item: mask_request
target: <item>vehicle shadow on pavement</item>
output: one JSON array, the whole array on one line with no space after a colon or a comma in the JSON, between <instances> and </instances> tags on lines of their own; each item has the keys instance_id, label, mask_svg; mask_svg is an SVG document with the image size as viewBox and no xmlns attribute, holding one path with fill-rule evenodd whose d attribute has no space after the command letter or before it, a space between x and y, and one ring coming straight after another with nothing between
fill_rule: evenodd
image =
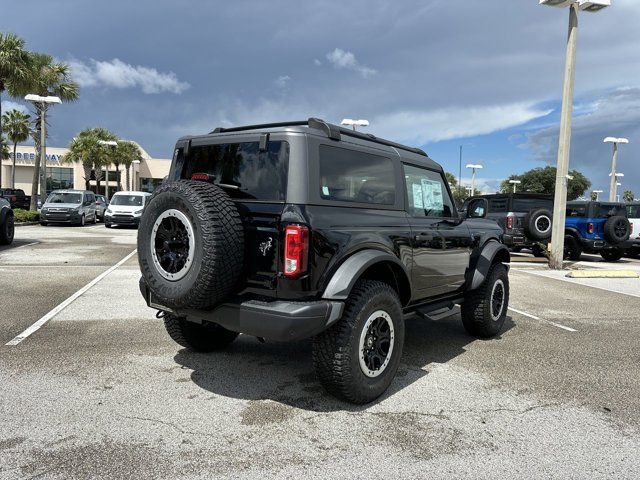
<instances>
[{"instance_id":1,"label":"vehicle shadow on pavement","mask_svg":"<svg viewBox=\"0 0 640 480\"><path fill-rule=\"evenodd\" d=\"M39 240L35 239L14 239L12 243L9 245L0 245L0 253L33 243Z\"/></svg>"},{"instance_id":2,"label":"vehicle shadow on pavement","mask_svg":"<svg viewBox=\"0 0 640 480\"><path fill-rule=\"evenodd\" d=\"M260 343L253 337L241 336L227 350L207 354L197 353L182 349L173 357L177 364L192 371L191 380L199 387L216 395L245 400L270 400L301 409L320 412L341 411L361 411L408 387L428 374L431 365L446 363L464 353L468 345L478 340L468 335L463 328L459 315L436 321L428 321L410 317L406 322L406 338L402 361L395 379L385 394L373 403L362 406L355 406L336 399L325 392L315 375L311 359L311 340L287 343ZM503 334L515 326L511 317L507 317Z\"/></svg>"}]
</instances>

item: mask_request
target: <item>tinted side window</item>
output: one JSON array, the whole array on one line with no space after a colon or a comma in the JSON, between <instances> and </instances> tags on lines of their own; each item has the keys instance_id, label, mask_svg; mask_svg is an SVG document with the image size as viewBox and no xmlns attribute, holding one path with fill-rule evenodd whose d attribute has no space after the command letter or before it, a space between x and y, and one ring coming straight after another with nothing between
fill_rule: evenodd
<instances>
[{"instance_id":1,"label":"tinted side window","mask_svg":"<svg viewBox=\"0 0 640 480\"><path fill-rule=\"evenodd\" d=\"M566 213L566 217L585 217L586 215L586 206L584 205L567 205Z\"/></svg>"},{"instance_id":2,"label":"tinted side window","mask_svg":"<svg viewBox=\"0 0 640 480\"><path fill-rule=\"evenodd\" d=\"M182 173L182 178L190 178L195 173L206 173L214 177L214 183L221 186L232 198L239 199L271 201L284 201L286 196L286 189L288 172L289 146L288 142L278 141L270 141L266 152L260 152L258 142L253 142L196 146L192 147Z\"/></svg>"},{"instance_id":3,"label":"tinted side window","mask_svg":"<svg viewBox=\"0 0 640 480\"><path fill-rule=\"evenodd\" d=\"M621 205L600 205L595 209L596 217L599 218L614 216L622 216L627 217L627 212L625 207Z\"/></svg>"},{"instance_id":4,"label":"tinted side window","mask_svg":"<svg viewBox=\"0 0 640 480\"><path fill-rule=\"evenodd\" d=\"M636 205L628 205L627 208L628 217L636 219L636 218L640 218L640 206Z\"/></svg>"},{"instance_id":5,"label":"tinted side window","mask_svg":"<svg viewBox=\"0 0 640 480\"><path fill-rule=\"evenodd\" d=\"M553 210L553 200L549 199L521 198L513 198L513 212L527 212L534 209L544 208L549 210Z\"/></svg>"},{"instance_id":6,"label":"tinted side window","mask_svg":"<svg viewBox=\"0 0 640 480\"><path fill-rule=\"evenodd\" d=\"M507 212L508 204L508 198L490 198L489 201L489 210L491 213L502 212Z\"/></svg>"},{"instance_id":7,"label":"tinted side window","mask_svg":"<svg viewBox=\"0 0 640 480\"><path fill-rule=\"evenodd\" d=\"M395 178L393 164L389 158L336 147L321 145L319 151L320 193L321 198L329 200L387 205L395 205Z\"/></svg>"},{"instance_id":8,"label":"tinted side window","mask_svg":"<svg viewBox=\"0 0 640 480\"><path fill-rule=\"evenodd\" d=\"M453 216L453 203L446 188L445 180L441 173L409 165L403 165L405 179L406 183L408 212L413 216L420 217L443 217L448 218Z\"/></svg>"}]
</instances>

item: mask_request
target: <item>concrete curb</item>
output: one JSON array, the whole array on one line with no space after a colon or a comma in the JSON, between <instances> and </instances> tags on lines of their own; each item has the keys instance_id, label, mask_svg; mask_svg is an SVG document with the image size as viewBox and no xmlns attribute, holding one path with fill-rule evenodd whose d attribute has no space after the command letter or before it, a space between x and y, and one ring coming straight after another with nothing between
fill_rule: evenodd
<instances>
[{"instance_id":1,"label":"concrete curb","mask_svg":"<svg viewBox=\"0 0 640 480\"><path fill-rule=\"evenodd\" d=\"M41 223L38 221L33 221L31 222L24 222L14 223L14 226L16 227L25 226L38 225Z\"/></svg>"},{"instance_id":2,"label":"concrete curb","mask_svg":"<svg viewBox=\"0 0 640 480\"><path fill-rule=\"evenodd\" d=\"M566 274L566 277L571 278L640 278L640 274L638 272L627 270L578 270L576 271L572 271Z\"/></svg>"}]
</instances>

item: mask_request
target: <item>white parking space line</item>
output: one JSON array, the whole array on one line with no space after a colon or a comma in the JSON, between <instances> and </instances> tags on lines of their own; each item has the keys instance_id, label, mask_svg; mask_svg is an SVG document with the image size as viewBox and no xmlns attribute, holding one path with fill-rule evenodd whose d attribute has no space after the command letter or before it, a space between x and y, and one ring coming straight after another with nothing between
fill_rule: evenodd
<instances>
[{"instance_id":1,"label":"white parking space line","mask_svg":"<svg viewBox=\"0 0 640 480\"><path fill-rule=\"evenodd\" d=\"M7 346L14 346L19 344L42 327L50 320L72 303L78 298L103 279L135 255L137 251L136 249L116 264L101 274L46 314L20 334L5 344Z\"/></svg>"},{"instance_id":2,"label":"white parking space line","mask_svg":"<svg viewBox=\"0 0 640 480\"><path fill-rule=\"evenodd\" d=\"M28 244L27 244L16 247L15 248L15 249L19 249L35 245L42 243L38 241L36 241Z\"/></svg>"},{"instance_id":3,"label":"white parking space line","mask_svg":"<svg viewBox=\"0 0 640 480\"><path fill-rule=\"evenodd\" d=\"M570 332L576 332L577 330L557 323L552 321L547 320L517 309L508 306L508 309L516 313L535 320L545 323Z\"/></svg>"}]
</instances>

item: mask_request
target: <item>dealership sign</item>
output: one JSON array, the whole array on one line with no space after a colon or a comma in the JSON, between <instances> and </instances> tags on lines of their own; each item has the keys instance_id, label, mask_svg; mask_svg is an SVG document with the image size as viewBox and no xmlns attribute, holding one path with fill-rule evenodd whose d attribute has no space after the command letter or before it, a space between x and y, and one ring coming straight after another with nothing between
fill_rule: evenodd
<instances>
[{"instance_id":1,"label":"dealership sign","mask_svg":"<svg viewBox=\"0 0 640 480\"><path fill-rule=\"evenodd\" d=\"M20 152L16 152L16 163L22 163L31 164L35 163L35 153ZM47 163L57 163L59 164L62 159L63 155L55 154L46 154L46 159ZM9 157L13 158L13 153L11 153Z\"/></svg>"}]
</instances>

